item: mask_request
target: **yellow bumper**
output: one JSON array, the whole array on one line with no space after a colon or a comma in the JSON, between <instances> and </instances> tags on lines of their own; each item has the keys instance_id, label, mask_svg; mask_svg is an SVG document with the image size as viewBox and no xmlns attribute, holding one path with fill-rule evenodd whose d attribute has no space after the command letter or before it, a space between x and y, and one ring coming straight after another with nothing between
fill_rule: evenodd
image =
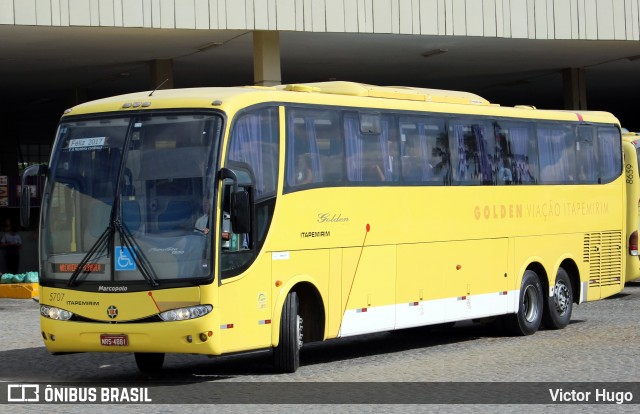
<instances>
[{"instance_id":1,"label":"yellow bumper","mask_svg":"<svg viewBox=\"0 0 640 414\"><path fill-rule=\"evenodd\" d=\"M216 355L220 354L220 346L219 331L215 329L214 316L210 314L193 320L181 321L145 323L122 323L118 324L64 321L59 321L41 317L41 330L45 345L51 353L72 352L139 352L182 353ZM101 344L101 335L126 335L128 344L123 346L105 345Z\"/></svg>"}]
</instances>

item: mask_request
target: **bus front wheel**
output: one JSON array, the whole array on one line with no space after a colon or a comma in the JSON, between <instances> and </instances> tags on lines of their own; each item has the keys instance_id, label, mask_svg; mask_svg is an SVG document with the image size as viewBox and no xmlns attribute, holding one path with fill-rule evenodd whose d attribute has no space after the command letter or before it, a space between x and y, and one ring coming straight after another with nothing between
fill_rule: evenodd
<instances>
[{"instance_id":1,"label":"bus front wheel","mask_svg":"<svg viewBox=\"0 0 640 414\"><path fill-rule=\"evenodd\" d=\"M553 295L546 297L542 324L549 329L561 329L565 327L569 324L571 318L573 301L573 294L570 279L566 271L561 267L557 273L555 283L553 289Z\"/></svg>"},{"instance_id":2,"label":"bus front wheel","mask_svg":"<svg viewBox=\"0 0 640 414\"><path fill-rule=\"evenodd\" d=\"M303 342L302 319L299 313L299 302L296 292L290 292L286 297L281 316L280 327L279 345L273 350L273 357L274 367L276 371L284 373L292 373L296 371L300 363L300 358L299 353Z\"/></svg>"},{"instance_id":3,"label":"bus front wheel","mask_svg":"<svg viewBox=\"0 0 640 414\"><path fill-rule=\"evenodd\" d=\"M524 274L519 295L519 304L517 313L513 314L507 315L505 320L507 329L513 334L523 336L532 334L536 332L541 324L543 309L543 292L541 284L537 274L531 270L527 270Z\"/></svg>"},{"instance_id":4,"label":"bus front wheel","mask_svg":"<svg viewBox=\"0 0 640 414\"><path fill-rule=\"evenodd\" d=\"M159 372L162 368L163 362L164 364L165 354L163 353L135 353L135 358L136 364L140 372L144 374L154 374Z\"/></svg>"}]
</instances>

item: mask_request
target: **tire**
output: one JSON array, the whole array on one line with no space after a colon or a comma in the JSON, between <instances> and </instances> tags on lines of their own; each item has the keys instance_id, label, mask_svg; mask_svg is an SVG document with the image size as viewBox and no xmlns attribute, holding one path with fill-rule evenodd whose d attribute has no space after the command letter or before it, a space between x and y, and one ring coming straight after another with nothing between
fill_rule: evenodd
<instances>
[{"instance_id":1,"label":"tire","mask_svg":"<svg viewBox=\"0 0 640 414\"><path fill-rule=\"evenodd\" d=\"M273 356L274 369L278 372L285 373L292 373L296 371L300 364L300 357L299 355L303 340L303 330L302 319L299 314L299 302L296 292L290 292L287 296L283 307L280 325L279 345L274 349Z\"/></svg>"},{"instance_id":2,"label":"tire","mask_svg":"<svg viewBox=\"0 0 640 414\"><path fill-rule=\"evenodd\" d=\"M553 329L561 329L565 327L569 324L571 318L573 302L573 296L572 287L569 276L563 268L560 268L557 273L553 290L553 295L546 297L542 323L546 328Z\"/></svg>"},{"instance_id":3,"label":"tire","mask_svg":"<svg viewBox=\"0 0 640 414\"><path fill-rule=\"evenodd\" d=\"M160 372L165 358L165 353L135 353L135 358L136 364L140 372L144 374L156 374Z\"/></svg>"},{"instance_id":4,"label":"tire","mask_svg":"<svg viewBox=\"0 0 640 414\"><path fill-rule=\"evenodd\" d=\"M505 320L506 327L513 335L522 336L530 335L536 332L540 326L543 312L543 290L539 279L536 273L528 269L524 274L519 295L519 304L517 313L506 315Z\"/></svg>"}]
</instances>

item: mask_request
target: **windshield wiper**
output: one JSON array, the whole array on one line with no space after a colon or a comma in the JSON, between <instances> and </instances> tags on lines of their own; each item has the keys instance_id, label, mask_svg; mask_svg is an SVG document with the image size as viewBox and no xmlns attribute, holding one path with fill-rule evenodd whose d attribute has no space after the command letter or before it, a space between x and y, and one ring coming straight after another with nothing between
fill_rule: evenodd
<instances>
[{"instance_id":1,"label":"windshield wiper","mask_svg":"<svg viewBox=\"0 0 640 414\"><path fill-rule=\"evenodd\" d=\"M159 280L152 267L149 261L128 229L119 219L115 219L103 232L88 252L83 258L71 276L68 282L69 287L76 286L79 275L83 273L91 273L86 265L99 253L105 250L107 251L107 258L113 249L107 249L116 230L120 236L120 242L123 247L127 249L145 280L153 287L157 287L160 285ZM114 256L113 260L117 260Z\"/></svg>"},{"instance_id":2,"label":"windshield wiper","mask_svg":"<svg viewBox=\"0 0 640 414\"><path fill-rule=\"evenodd\" d=\"M152 287L156 287L160 285L159 280L152 266L128 228L118 219L113 223L120 236L120 242L122 246L128 250L131 256L138 267L140 272Z\"/></svg>"},{"instance_id":3,"label":"windshield wiper","mask_svg":"<svg viewBox=\"0 0 640 414\"><path fill-rule=\"evenodd\" d=\"M107 250L107 258L108 256L108 250L107 248L109 243L110 237L113 232L111 223L102 233L96 241L92 246L87 254L83 258L77 267L72 274L68 282L67 286L71 287L77 285L76 281L81 273L91 273L91 271L85 271L86 266L93 258L97 253L101 253L102 251Z\"/></svg>"}]
</instances>

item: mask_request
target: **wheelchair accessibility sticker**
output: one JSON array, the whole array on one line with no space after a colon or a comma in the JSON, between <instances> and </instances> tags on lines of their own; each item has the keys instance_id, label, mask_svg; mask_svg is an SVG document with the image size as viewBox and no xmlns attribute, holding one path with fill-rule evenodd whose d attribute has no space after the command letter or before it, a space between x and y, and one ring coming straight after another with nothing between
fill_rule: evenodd
<instances>
[{"instance_id":1,"label":"wheelchair accessibility sticker","mask_svg":"<svg viewBox=\"0 0 640 414\"><path fill-rule=\"evenodd\" d=\"M115 271L125 271L136 270L135 257L135 252L134 252L126 247L120 246L115 246Z\"/></svg>"}]
</instances>

